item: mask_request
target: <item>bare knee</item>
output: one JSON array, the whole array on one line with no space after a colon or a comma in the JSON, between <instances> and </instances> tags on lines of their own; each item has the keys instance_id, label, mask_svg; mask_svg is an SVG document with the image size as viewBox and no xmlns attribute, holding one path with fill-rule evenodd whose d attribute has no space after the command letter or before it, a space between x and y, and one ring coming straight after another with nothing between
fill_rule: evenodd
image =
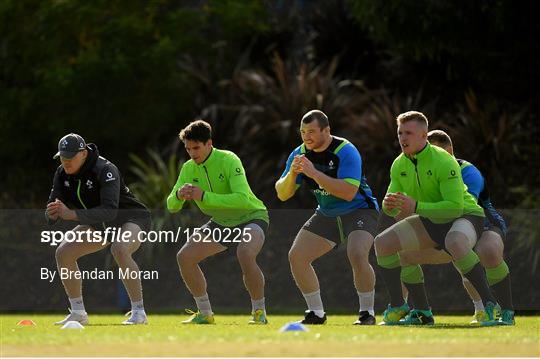
<instances>
[{"instance_id":1,"label":"bare knee","mask_svg":"<svg viewBox=\"0 0 540 359\"><path fill-rule=\"evenodd\" d=\"M468 253L470 249L469 246L468 241L464 234L459 232L456 231L448 233L445 239L445 247L448 251L453 257L460 257Z\"/></svg>"},{"instance_id":2,"label":"bare knee","mask_svg":"<svg viewBox=\"0 0 540 359\"><path fill-rule=\"evenodd\" d=\"M348 249L347 253L349 260L352 264L357 264L368 263L369 254L370 248L367 248L363 246L355 246L355 247Z\"/></svg>"},{"instance_id":3,"label":"bare knee","mask_svg":"<svg viewBox=\"0 0 540 359\"><path fill-rule=\"evenodd\" d=\"M375 237L374 244L376 255L381 256L383 256L393 254L392 247L392 238L389 232L384 233L384 232Z\"/></svg>"},{"instance_id":4,"label":"bare knee","mask_svg":"<svg viewBox=\"0 0 540 359\"><path fill-rule=\"evenodd\" d=\"M351 264L355 264L357 265L359 264L368 263L368 256L369 258L368 252L364 251L354 251L348 253L348 257Z\"/></svg>"},{"instance_id":5,"label":"bare knee","mask_svg":"<svg viewBox=\"0 0 540 359\"><path fill-rule=\"evenodd\" d=\"M492 268L498 266L503 260L503 253L504 247L501 239L489 236L485 237L483 236L481 240L478 244L475 250L477 253L483 266L488 268Z\"/></svg>"},{"instance_id":6,"label":"bare knee","mask_svg":"<svg viewBox=\"0 0 540 359\"><path fill-rule=\"evenodd\" d=\"M56 250L55 252L55 256L56 260L58 263L62 262L66 259L68 258L69 254L67 249L66 246L64 246L60 245Z\"/></svg>"},{"instance_id":7,"label":"bare knee","mask_svg":"<svg viewBox=\"0 0 540 359\"><path fill-rule=\"evenodd\" d=\"M114 243L111 247L111 252L116 261L122 261L126 259L131 258L131 253L129 249L127 246L119 245L118 243Z\"/></svg>"},{"instance_id":8,"label":"bare knee","mask_svg":"<svg viewBox=\"0 0 540 359\"><path fill-rule=\"evenodd\" d=\"M244 248L238 248L237 253L237 258L242 268L252 265L256 263L256 259L257 253L251 250Z\"/></svg>"},{"instance_id":9,"label":"bare knee","mask_svg":"<svg viewBox=\"0 0 540 359\"><path fill-rule=\"evenodd\" d=\"M290 250L288 254L289 261L292 266L302 264L309 264L310 262L301 252L301 251L297 249L293 246Z\"/></svg>"},{"instance_id":10,"label":"bare knee","mask_svg":"<svg viewBox=\"0 0 540 359\"><path fill-rule=\"evenodd\" d=\"M188 250L185 249L185 247L182 247L177 254L177 262L180 266L188 264L191 262L191 257L189 254Z\"/></svg>"}]
</instances>

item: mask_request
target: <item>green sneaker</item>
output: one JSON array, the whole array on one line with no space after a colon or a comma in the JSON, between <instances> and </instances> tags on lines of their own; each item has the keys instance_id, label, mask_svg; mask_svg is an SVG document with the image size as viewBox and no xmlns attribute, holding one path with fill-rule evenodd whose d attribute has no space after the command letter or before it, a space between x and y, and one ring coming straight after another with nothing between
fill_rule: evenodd
<instances>
[{"instance_id":1,"label":"green sneaker","mask_svg":"<svg viewBox=\"0 0 540 359\"><path fill-rule=\"evenodd\" d=\"M197 312L191 311L193 310L186 309L186 314L191 314L190 318L181 322L183 324L214 324L214 319L213 315L207 315L209 316L204 315L198 311Z\"/></svg>"},{"instance_id":2,"label":"green sneaker","mask_svg":"<svg viewBox=\"0 0 540 359\"><path fill-rule=\"evenodd\" d=\"M485 310L479 312L478 317L476 315L477 323L473 325L483 326L493 326L498 324L496 317L500 310L500 305L490 302L485 305Z\"/></svg>"},{"instance_id":3,"label":"green sneaker","mask_svg":"<svg viewBox=\"0 0 540 359\"><path fill-rule=\"evenodd\" d=\"M401 319L396 325L434 325L434 318L431 310L421 310L413 309L407 314L405 318Z\"/></svg>"},{"instance_id":4,"label":"green sneaker","mask_svg":"<svg viewBox=\"0 0 540 359\"><path fill-rule=\"evenodd\" d=\"M473 326L480 326L482 322L487 321L488 319L488 317L485 311L486 310L478 310L480 311L475 311L475 312L472 319L469 324Z\"/></svg>"},{"instance_id":5,"label":"green sneaker","mask_svg":"<svg viewBox=\"0 0 540 359\"><path fill-rule=\"evenodd\" d=\"M515 325L514 311L506 309L501 311L501 315L498 321L498 324L501 325L506 325L510 326Z\"/></svg>"},{"instance_id":6,"label":"green sneaker","mask_svg":"<svg viewBox=\"0 0 540 359\"><path fill-rule=\"evenodd\" d=\"M380 325L391 325L396 324L402 319L409 313L410 309L407 303L405 303L401 306L397 307L393 307L389 304L387 308L383 314L383 322L380 323Z\"/></svg>"},{"instance_id":7,"label":"green sneaker","mask_svg":"<svg viewBox=\"0 0 540 359\"><path fill-rule=\"evenodd\" d=\"M491 325L490 320L488 313L484 310L480 311L475 311L473 318L470 323L470 325L475 326L486 326L486 323L490 323L487 326ZM492 311L493 313L493 320L496 321L498 320L501 314L501 308L499 304L495 304Z\"/></svg>"},{"instance_id":8,"label":"green sneaker","mask_svg":"<svg viewBox=\"0 0 540 359\"><path fill-rule=\"evenodd\" d=\"M263 325L268 323L265 312L261 309L257 309L256 311L252 312L252 319L247 323L250 324Z\"/></svg>"}]
</instances>

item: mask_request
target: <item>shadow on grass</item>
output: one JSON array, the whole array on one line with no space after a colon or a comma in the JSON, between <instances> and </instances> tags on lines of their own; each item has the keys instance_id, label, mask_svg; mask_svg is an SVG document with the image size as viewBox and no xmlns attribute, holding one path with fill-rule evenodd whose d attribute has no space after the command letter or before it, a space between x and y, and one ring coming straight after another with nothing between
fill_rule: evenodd
<instances>
[{"instance_id":1,"label":"shadow on grass","mask_svg":"<svg viewBox=\"0 0 540 359\"><path fill-rule=\"evenodd\" d=\"M107 327L111 326L115 326L130 327L134 325L126 325L119 323L97 323L95 324L88 324L84 326L87 327L102 327L107 326Z\"/></svg>"},{"instance_id":2,"label":"shadow on grass","mask_svg":"<svg viewBox=\"0 0 540 359\"><path fill-rule=\"evenodd\" d=\"M442 323L444 324L437 324L430 326L426 326L427 328L432 329L477 329L488 328L492 328L495 326L474 326L466 324L446 324Z\"/></svg>"}]
</instances>

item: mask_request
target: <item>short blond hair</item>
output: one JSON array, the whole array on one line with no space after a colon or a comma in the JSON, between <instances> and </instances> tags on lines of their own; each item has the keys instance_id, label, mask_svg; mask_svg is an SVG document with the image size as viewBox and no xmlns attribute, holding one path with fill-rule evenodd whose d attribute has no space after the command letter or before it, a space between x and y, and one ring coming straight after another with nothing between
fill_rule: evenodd
<instances>
[{"instance_id":1,"label":"short blond hair","mask_svg":"<svg viewBox=\"0 0 540 359\"><path fill-rule=\"evenodd\" d=\"M401 113L401 114L397 116L396 121L398 125L400 125L407 122L414 121L415 121L421 124L425 124L426 128L430 127L429 126L429 123L427 117L422 113L418 111L409 111L407 112Z\"/></svg>"}]
</instances>

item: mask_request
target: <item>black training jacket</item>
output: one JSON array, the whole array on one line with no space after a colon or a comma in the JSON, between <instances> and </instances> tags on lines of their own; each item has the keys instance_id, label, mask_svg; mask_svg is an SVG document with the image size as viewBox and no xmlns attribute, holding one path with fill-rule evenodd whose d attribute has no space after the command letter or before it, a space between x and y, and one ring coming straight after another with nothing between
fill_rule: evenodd
<instances>
[{"instance_id":1,"label":"black training jacket","mask_svg":"<svg viewBox=\"0 0 540 359\"><path fill-rule=\"evenodd\" d=\"M142 218L149 218L150 214L147 208L136 198L125 184L119 171L115 165L106 159L100 156L96 145L91 143L87 145L88 156L79 173L72 175L66 174L62 166L58 167L54 176L52 189L47 204L53 202L58 198L70 208L75 210L81 224L90 225L96 229L111 226L120 226L129 219ZM56 223L45 215L49 224Z\"/></svg>"}]
</instances>

